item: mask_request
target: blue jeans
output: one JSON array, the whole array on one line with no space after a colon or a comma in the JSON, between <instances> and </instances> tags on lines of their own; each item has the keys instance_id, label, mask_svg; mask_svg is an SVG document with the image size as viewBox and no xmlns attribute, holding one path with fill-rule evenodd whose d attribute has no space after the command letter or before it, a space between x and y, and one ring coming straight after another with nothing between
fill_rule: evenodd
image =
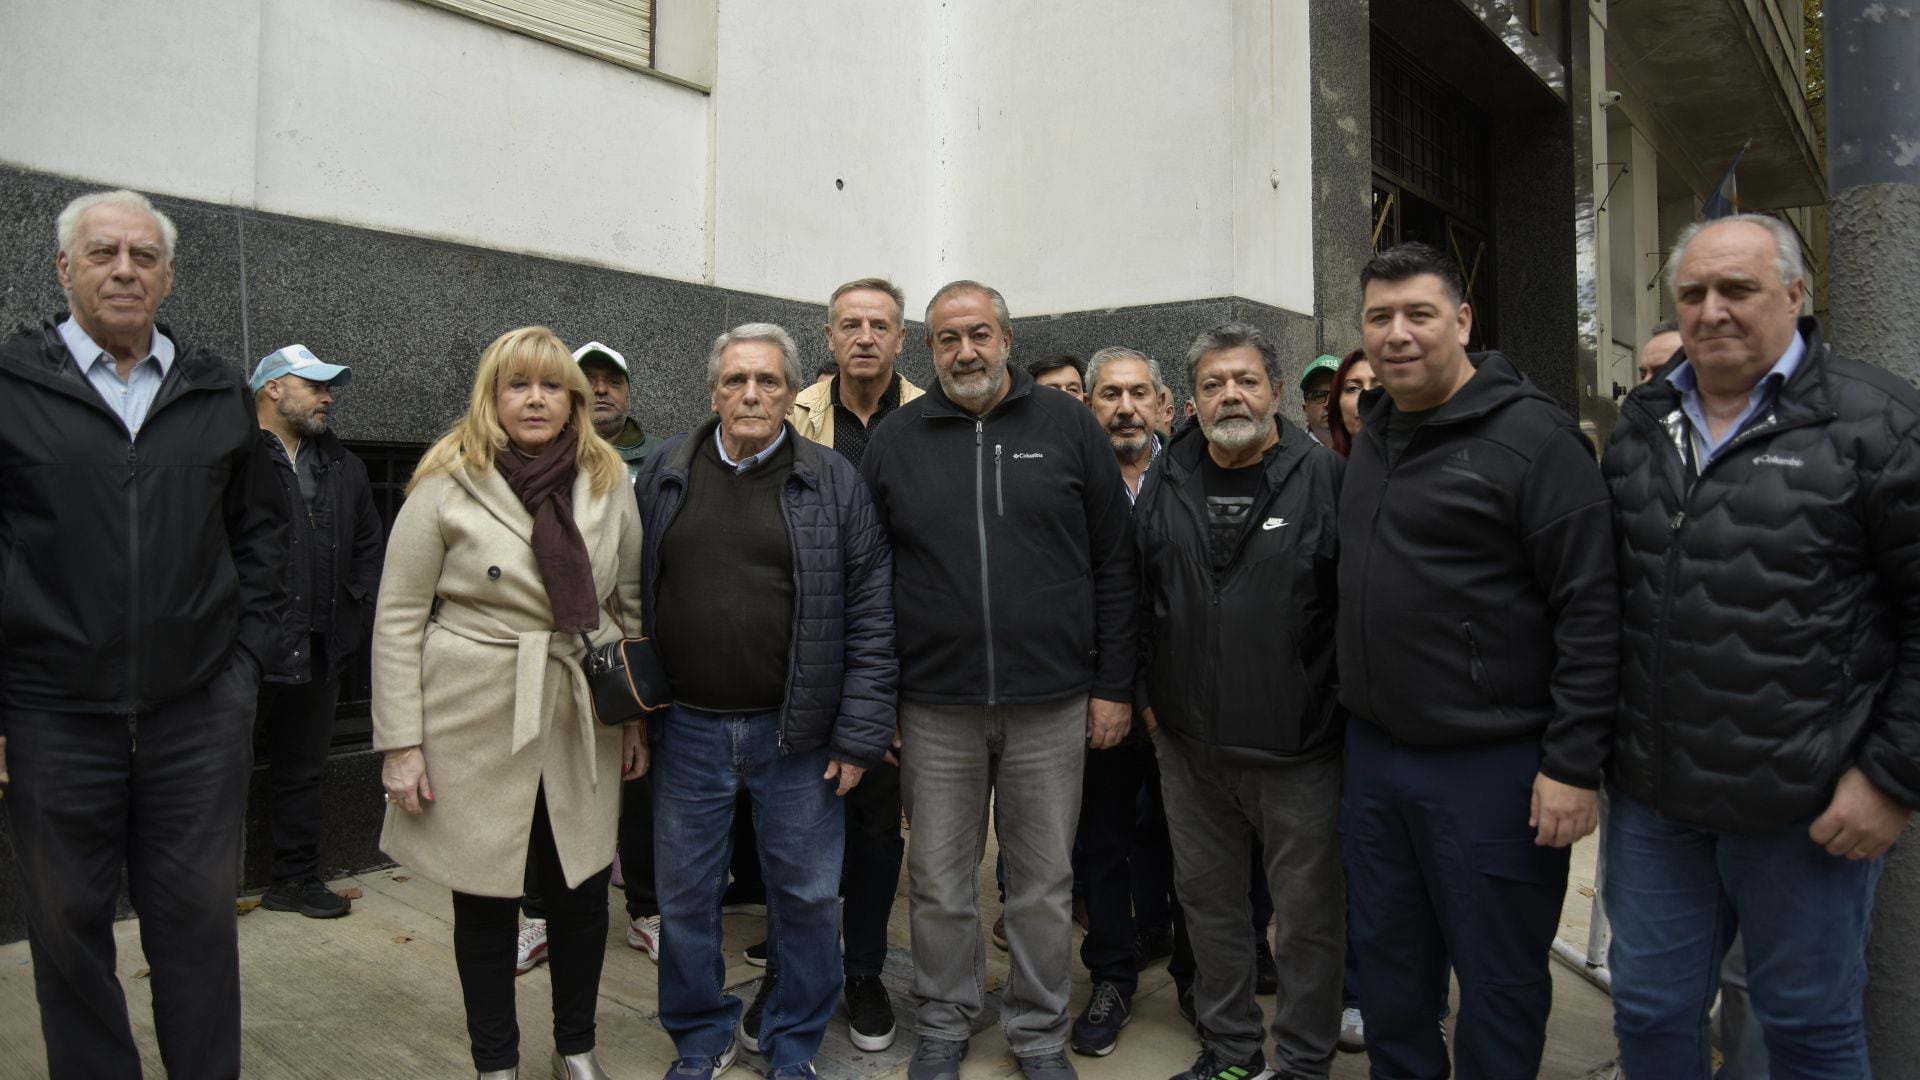
<instances>
[{"instance_id":1,"label":"blue jeans","mask_svg":"<svg viewBox=\"0 0 1920 1080\"><path fill-rule=\"evenodd\" d=\"M1829 855L1807 836L1811 818L1762 836L1744 838L1675 824L1616 792L1612 796L1605 838L1604 900L1614 933L1609 956L1622 1069L1630 1076L1707 1080L1711 1068L1706 1018L1720 981L1722 960L1737 929L1744 938L1752 1013L1763 1029L1773 1077L1833 1080L1870 1075L1862 1011L1872 896L1885 859L1854 861Z\"/></svg>"},{"instance_id":2,"label":"blue jeans","mask_svg":"<svg viewBox=\"0 0 1920 1080\"><path fill-rule=\"evenodd\" d=\"M810 1061L820 1046L842 988L838 895L846 815L834 783L823 779L828 749L782 755L778 745L778 712L720 715L675 705L669 712L653 757L654 837L662 931L659 980L659 1017L681 1057L711 1057L725 1052L741 1011L740 1000L724 991L721 909L728 874L736 793L744 789L750 796L767 895L771 961L781 974L764 1014L759 1037L770 1069Z\"/></svg>"}]
</instances>

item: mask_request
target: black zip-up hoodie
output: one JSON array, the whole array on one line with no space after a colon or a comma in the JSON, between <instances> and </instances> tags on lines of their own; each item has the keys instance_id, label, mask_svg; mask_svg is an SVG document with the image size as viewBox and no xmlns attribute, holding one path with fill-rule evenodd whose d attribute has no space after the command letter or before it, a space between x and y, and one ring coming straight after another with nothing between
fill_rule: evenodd
<instances>
[{"instance_id":1,"label":"black zip-up hoodie","mask_svg":"<svg viewBox=\"0 0 1920 1080\"><path fill-rule=\"evenodd\" d=\"M177 354L135 439L80 372L56 330L65 315L0 342L0 678L0 704L51 711L136 713L192 693L223 670L238 643L264 673L279 660L286 536L279 491L258 433L253 402L235 373L207 351L189 348L164 324L156 328L176 343Z\"/></svg>"},{"instance_id":2,"label":"black zip-up hoodie","mask_svg":"<svg viewBox=\"0 0 1920 1080\"><path fill-rule=\"evenodd\" d=\"M1571 418L1497 352L1470 355L1476 374L1420 426L1393 467L1385 461L1386 430L1394 406L1384 393L1365 405L1364 426L1355 440L1340 498L1339 639L1340 701L1350 710L1408 745L1442 746L1527 738L1541 739L1545 776L1590 790L1600 785L1616 703L1619 615L1610 502L1592 451Z\"/></svg>"},{"instance_id":3,"label":"black zip-up hoodie","mask_svg":"<svg viewBox=\"0 0 1920 1080\"><path fill-rule=\"evenodd\" d=\"M1138 580L1126 493L1109 438L1084 404L1065 394L1033 392L1036 384L1024 371L1008 368L1008 395L982 419L952 404L940 386L900 407L874 430L861 468L893 546L895 620L900 659L900 697L930 704L1039 704L1083 694L1119 702L1133 701Z\"/></svg>"},{"instance_id":4,"label":"black zip-up hoodie","mask_svg":"<svg viewBox=\"0 0 1920 1080\"><path fill-rule=\"evenodd\" d=\"M1133 513L1136 541L1142 554L1140 702L1152 706L1162 730L1193 742L1227 763L1245 766L1323 757L1336 752L1343 731L1334 696L1337 538L1336 515L1344 460L1283 419L1277 421L1282 439L1263 457L1263 484L1228 571L1217 580L1211 562L1202 459L1209 446L1196 427L1172 442L1149 471Z\"/></svg>"}]
</instances>

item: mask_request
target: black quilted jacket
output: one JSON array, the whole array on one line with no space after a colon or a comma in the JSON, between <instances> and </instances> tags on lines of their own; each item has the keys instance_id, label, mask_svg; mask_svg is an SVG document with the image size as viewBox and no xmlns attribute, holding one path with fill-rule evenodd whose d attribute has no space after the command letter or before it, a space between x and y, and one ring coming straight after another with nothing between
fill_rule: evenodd
<instances>
[{"instance_id":1,"label":"black quilted jacket","mask_svg":"<svg viewBox=\"0 0 1920 1080\"><path fill-rule=\"evenodd\" d=\"M796 617L780 736L782 753L805 752L829 744L834 755L864 766L878 765L889 750L894 732L898 662L895 654L891 552L863 480L846 458L799 436L789 425L786 436L794 445L794 464L783 505L794 553ZM718 419L710 419L690 433L671 437L643 463L635 484L643 526L643 624L652 636L660 543L683 500L694 449L713 438Z\"/></svg>"},{"instance_id":2,"label":"black quilted jacket","mask_svg":"<svg viewBox=\"0 0 1920 1080\"><path fill-rule=\"evenodd\" d=\"M1663 377L1630 393L1602 464L1614 501L1624 619L1621 692L1611 776L1618 789L1670 819L1718 831L1754 835L1785 827L1823 810L1841 773L1857 764L1879 788L1910 807L1920 803L1920 392L1882 370L1831 355L1814 319L1801 320L1808 354L1769 412L1732 439L1689 489L1677 439L1682 431L1679 391Z\"/></svg>"}]
</instances>

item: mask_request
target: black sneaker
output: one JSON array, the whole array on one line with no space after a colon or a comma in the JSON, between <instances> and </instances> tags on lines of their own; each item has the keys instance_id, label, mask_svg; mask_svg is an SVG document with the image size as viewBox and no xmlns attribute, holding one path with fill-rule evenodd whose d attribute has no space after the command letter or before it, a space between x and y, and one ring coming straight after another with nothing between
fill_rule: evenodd
<instances>
[{"instance_id":1,"label":"black sneaker","mask_svg":"<svg viewBox=\"0 0 1920 1080\"><path fill-rule=\"evenodd\" d=\"M1170 957L1174 949L1173 933L1168 927L1156 930L1142 929L1136 933L1135 954L1137 969L1144 971L1158 960Z\"/></svg>"},{"instance_id":2,"label":"black sneaker","mask_svg":"<svg viewBox=\"0 0 1920 1080\"><path fill-rule=\"evenodd\" d=\"M762 979L753 999L742 1015L738 1028L739 1041L749 1052L760 1053L760 1033L765 1009L777 982L777 972L770 971Z\"/></svg>"},{"instance_id":3,"label":"black sneaker","mask_svg":"<svg viewBox=\"0 0 1920 1080\"><path fill-rule=\"evenodd\" d=\"M1245 1064L1237 1064L1225 1061L1210 1046L1203 1046L1200 1055L1188 1070L1169 1079L1172 1080L1269 1080L1276 1075L1274 1071L1266 1067L1263 1053L1257 1050L1251 1061Z\"/></svg>"},{"instance_id":4,"label":"black sneaker","mask_svg":"<svg viewBox=\"0 0 1920 1080\"><path fill-rule=\"evenodd\" d=\"M896 1026L890 999L879 976L846 976L844 990L844 1002L848 1017L850 1040L857 1049L867 1052L876 1052L888 1049L896 1039Z\"/></svg>"},{"instance_id":5,"label":"black sneaker","mask_svg":"<svg viewBox=\"0 0 1920 1080\"><path fill-rule=\"evenodd\" d=\"M322 919L344 916L350 912L350 901L335 893L316 877L310 876L306 878L274 884L262 897L261 905L268 910L297 912L309 918Z\"/></svg>"},{"instance_id":6,"label":"black sneaker","mask_svg":"<svg viewBox=\"0 0 1920 1080\"><path fill-rule=\"evenodd\" d=\"M768 942L765 938L760 941L747 947L744 951L744 958L749 965L762 968L768 967Z\"/></svg>"},{"instance_id":7,"label":"black sneaker","mask_svg":"<svg viewBox=\"0 0 1920 1080\"><path fill-rule=\"evenodd\" d=\"M1256 995L1267 996L1276 994L1278 986L1277 966L1269 943L1263 935L1256 940Z\"/></svg>"},{"instance_id":8,"label":"black sneaker","mask_svg":"<svg viewBox=\"0 0 1920 1080\"><path fill-rule=\"evenodd\" d=\"M1086 1008L1072 1026L1071 1045L1074 1052L1082 1055L1099 1057L1109 1055L1116 1045L1120 1032L1131 1020L1130 1001L1113 983L1102 981L1096 983Z\"/></svg>"}]
</instances>

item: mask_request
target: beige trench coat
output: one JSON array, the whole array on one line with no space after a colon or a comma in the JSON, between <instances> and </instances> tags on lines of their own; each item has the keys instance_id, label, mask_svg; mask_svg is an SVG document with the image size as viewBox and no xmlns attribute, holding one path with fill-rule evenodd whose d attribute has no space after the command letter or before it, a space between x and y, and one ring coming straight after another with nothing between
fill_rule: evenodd
<instances>
[{"instance_id":1,"label":"beige trench coat","mask_svg":"<svg viewBox=\"0 0 1920 1080\"><path fill-rule=\"evenodd\" d=\"M495 469L475 474L458 467L423 480L402 506L388 543L375 620L372 657L374 744L380 750L421 745L432 801L417 818L389 804L381 839L381 851L421 876L457 891L497 897L521 896L536 795L542 783L566 882L570 889L611 863L620 807L621 730L594 721L578 659L586 649L577 634L554 634L552 610L531 547L532 517ZM582 474L573 488L574 518L587 547L603 613L595 644L616 640L622 632L604 610L611 606L630 633L639 633L641 525L633 492L623 483L596 497Z\"/></svg>"}]
</instances>

